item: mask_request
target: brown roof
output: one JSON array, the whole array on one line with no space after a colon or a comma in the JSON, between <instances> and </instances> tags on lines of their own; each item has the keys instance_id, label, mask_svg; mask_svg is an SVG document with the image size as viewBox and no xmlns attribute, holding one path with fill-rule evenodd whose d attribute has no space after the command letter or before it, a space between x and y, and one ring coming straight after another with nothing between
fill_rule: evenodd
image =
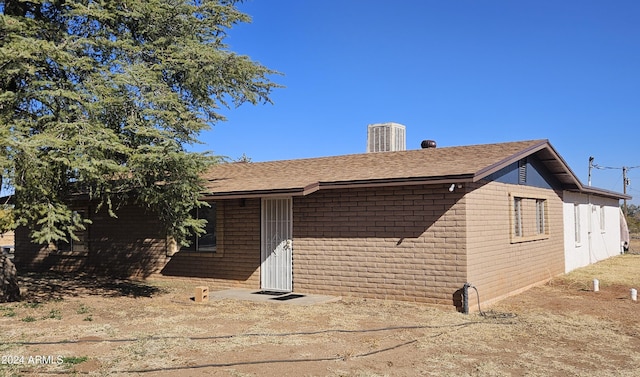
<instances>
[{"instance_id":1,"label":"brown roof","mask_svg":"<svg viewBox=\"0 0 640 377\"><path fill-rule=\"evenodd\" d=\"M244 197L274 195L306 195L323 188L351 186L432 183L440 182L444 183L477 181L527 156L535 153L567 189L579 189L582 185L546 139L526 141L453 147L436 148L391 152L380 152L315 158L254 163L237 163L219 164L212 167L204 177L207 181L205 195L211 197Z\"/></svg>"},{"instance_id":2,"label":"brown roof","mask_svg":"<svg viewBox=\"0 0 640 377\"><path fill-rule=\"evenodd\" d=\"M277 193L304 193L314 190L322 184L343 184L425 180L429 181L464 177L469 178L479 171L532 147L547 143L543 140L510 143L426 149L392 152L380 152L316 158L255 163L236 163L216 165L203 177L208 180L207 191L212 195Z\"/></svg>"}]
</instances>

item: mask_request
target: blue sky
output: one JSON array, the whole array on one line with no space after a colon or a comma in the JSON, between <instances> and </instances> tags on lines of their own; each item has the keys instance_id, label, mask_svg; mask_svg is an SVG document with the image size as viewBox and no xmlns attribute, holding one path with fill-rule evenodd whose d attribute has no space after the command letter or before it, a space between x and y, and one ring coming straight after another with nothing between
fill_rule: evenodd
<instances>
[{"instance_id":1,"label":"blue sky","mask_svg":"<svg viewBox=\"0 0 640 377\"><path fill-rule=\"evenodd\" d=\"M407 149L418 149L422 139L435 139L439 147L547 138L586 185L589 156L594 156L597 165L616 168L630 166L628 193L636 197L632 203L640 204L640 21L640 1L526 1L332 0L316 1L294 0L248 0L238 8L252 17L253 22L232 28L226 41L230 49L284 74L272 79L286 87L273 93L274 105L246 105L222 112L229 118L201 135L204 145L194 148L232 157L249 156L253 162L358 153L365 152L367 124L396 121L407 126ZM622 192L622 169L596 169L592 176L592 186Z\"/></svg>"}]
</instances>

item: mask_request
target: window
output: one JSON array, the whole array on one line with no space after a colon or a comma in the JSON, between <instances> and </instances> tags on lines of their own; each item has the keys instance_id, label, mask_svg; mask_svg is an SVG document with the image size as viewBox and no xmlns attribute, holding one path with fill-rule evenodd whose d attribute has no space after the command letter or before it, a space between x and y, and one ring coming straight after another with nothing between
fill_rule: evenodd
<instances>
[{"instance_id":1,"label":"window","mask_svg":"<svg viewBox=\"0 0 640 377\"><path fill-rule=\"evenodd\" d=\"M512 228L511 243L524 242L549 238L548 210L547 205L547 199L543 198L538 198L522 195L512 195Z\"/></svg>"},{"instance_id":2,"label":"window","mask_svg":"<svg viewBox=\"0 0 640 377\"><path fill-rule=\"evenodd\" d=\"M600 229L601 233L605 233L606 229L605 214L605 206L603 205L601 205L599 211L600 209Z\"/></svg>"},{"instance_id":3,"label":"window","mask_svg":"<svg viewBox=\"0 0 640 377\"><path fill-rule=\"evenodd\" d=\"M522 224L522 198L516 197L514 199L514 236L518 237L522 237L523 235Z\"/></svg>"},{"instance_id":4,"label":"window","mask_svg":"<svg viewBox=\"0 0 640 377\"><path fill-rule=\"evenodd\" d=\"M67 241L59 241L56 245L57 251L65 254L82 255L88 253L88 231L85 224L85 229L73 233L74 238L69 232L66 236ZM86 218L87 210L75 210L73 213L73 221L75 224L79 224Z\"/></svg>"},{"instance_id":5,"label":"window","mask_svg":"<svg viewBox=\"0 0 640 377\"><path fill-rule=\"evenodd\" d=\"M536 234L540 235L546 233L545 209L546 200L538 199L536 201Z\"/></svg>"},{"instance_id":6,"label":"window","mask_svg":"<svg viewBox=\"0 0 640 377\"><path fill-rule=\"evenodd\" d=\"M580 214L580 208L579 204L575 203L574 206L574 240L576 244L580 244L581 239Z\"/></svg>"},{"instance_id":7,"label":"window","mask_svg":"<svg viewBox=\"0 0 640 377\"><path fill-rule=\"evenodd\" d=\"M207 223L205 227L205 233L198 236L193 236L188 247L183 247L182 250L193 252L215 253L217 246L216 207L215 203L210 203L210 207L202 207L197 209L195 217L199 219L205 219Z\"/></svg>"}]
</instances>

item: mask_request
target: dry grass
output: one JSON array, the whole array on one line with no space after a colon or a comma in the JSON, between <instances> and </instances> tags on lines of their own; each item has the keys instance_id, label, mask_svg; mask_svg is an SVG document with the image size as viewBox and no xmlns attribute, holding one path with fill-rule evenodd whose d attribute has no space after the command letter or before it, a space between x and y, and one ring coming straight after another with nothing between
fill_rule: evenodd
<instances>
[{"instance_id":1,"label":"dry grass","mask_svg":"<svg viewBox=\"0 0 640 377\"><path fill-rule=\"evenodd\" d=\"M638 267L640 264L640 255L636 254L626 254L615 258L611 258L585 268L579 269L555 279L552 283L559 282L562 284L568 284L591 289L592 285L593 279L598 279L601 287L616 285L620 285L640 288L640 271Z\"/></svg>"},{"instance_id":2,"label":"dry grass","mask_svg":"<svg viewBox=\"0 0 640 377\"><path fill-rule=\"evenodd\" d=\"M640 254L640 234L633 234L631 240L630 238L629 252L632 253Z\"/></svg>"},{"instance_id":3,"label":"dry grass","mask_svg":"<svg viewBox=\"0 0 640 377\"><path fill-rule=\"evenodd\" d=\"M491 308L489 315L463 315L446 308L396 301L352 299L312 306L299 306L282 303L259 303L222 300L199 305L189 301L192 284L178 281L154 281L133 290L124 282L94 295L81 284L81 294L69 288L53 298L35 291L39 285L33 277L30 286L34 297L43 297L39 304L17 303L0 304L0 356L60 355L68 358L62 365L36 364L0 365L0 376L26 376L47 374L169 376L198 375L237 376L492 376L635 376L640 374L640 327L636 320L639 306L627 297L628 286L640 283L640 255L623 255L553 280L550 284L507 299ZM595 276L601 280L601 292L595 293L587 289Z\"/></svg>"}]
</instances>

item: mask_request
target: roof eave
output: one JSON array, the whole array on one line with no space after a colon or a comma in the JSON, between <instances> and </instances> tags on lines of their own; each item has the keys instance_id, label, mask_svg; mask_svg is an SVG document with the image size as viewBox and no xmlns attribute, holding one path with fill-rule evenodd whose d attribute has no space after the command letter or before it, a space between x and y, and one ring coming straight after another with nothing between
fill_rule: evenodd
<instances>
[{"instance_id":1,"label":"roof eave","mask_svg":"<svg viewBox=\"0 0 640 377\"><path fill-rule=\"evenodd\" d=\"M590 185L585 187L570 189L566 191L582 193L599 196L611 198L621 200L631 200L632 196L625 194L603 189L591 187Z\"/></svg>"},{"instance_id":2,"label":"roof eave","mask_svg":"<svg viewBox=\"0 0 640 377\"><path fill-rule=\"evenodd\" d=\"M291 196L300 196L304 195L304 188L292 188L288 189L259 190L241 191L213 192L206 192L202 194L202 200L223 199L236 199L255 198L268 197Z\"/></svg>"},{"instance_id":3,"label":"roof eave","mask_svg":"<svg viewBox=\"0 0 640 377\"><path fill-rule=\"evenodd\" d=\"M377 179L357 180L339 181L319 182L319 189L330 189L368 187L395 186L417 185L430 184L439 184L456 183L469 182L473 181L473 174L461 174L457 175L453 175L430 177L415 177L395 178Z\"/></svg>"},{"instance_id":4,"label":"roof eave","mask_svg":"<svg viewBox=\"0 0 640 377\"><path fill-rule=\"evenodd\" d=\"M215 193L209 192L203 194L203 199L207 200L224 199L232 199L285 196L305 196L320 190L337 189L364 188L372 187L393 186L419 185L426 184L445 184L471 182L473 181L473 174L464 174L460 175L455 175L435 177L416 177L385 179L352 180L344 181L334 181L318 182L312 183L304 187L283 189L242 191L219 192Z\"/></svg>"}]
</instances>

